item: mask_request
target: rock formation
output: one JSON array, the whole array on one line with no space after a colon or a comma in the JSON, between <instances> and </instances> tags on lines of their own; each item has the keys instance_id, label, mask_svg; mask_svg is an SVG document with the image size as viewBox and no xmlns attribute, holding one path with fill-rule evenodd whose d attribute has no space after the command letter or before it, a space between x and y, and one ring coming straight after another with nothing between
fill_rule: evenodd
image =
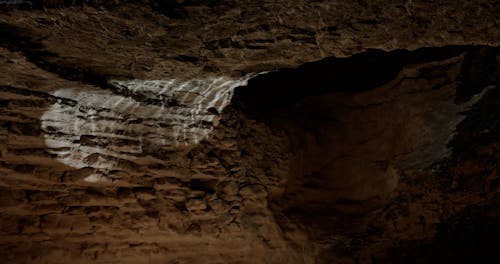
<instances>
[{"instance_id":1,"label":"rock formation","mask_svg":"<svg viewBox=\"0 0 500 264\"><path fill-rule=\"evenodd\" d=\"M498 179L500 150L500 35L498 16L500 6L494 1L283 1L0 1L0 54L0 257L7 263L418 263L464 261L496 264L500 258L496 252L500 230L500 183Z\"/></svg>"}]
</instances>

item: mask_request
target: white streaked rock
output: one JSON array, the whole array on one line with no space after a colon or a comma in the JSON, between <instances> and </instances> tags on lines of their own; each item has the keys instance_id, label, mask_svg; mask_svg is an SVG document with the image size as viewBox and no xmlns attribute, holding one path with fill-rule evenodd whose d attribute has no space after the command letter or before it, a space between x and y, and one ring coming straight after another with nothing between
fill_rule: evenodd
<instances>
[{"instance_id":1,"label":"white streaked rock","mask_svg":"<svg viewBox=\"0 0 500 264\"><path fill-rule=\"evenodd\" d=\"M68 88L64 88L53 92L54 96L71 99L77 101L77 105L67 105L61 101L52 105L43 115L41 119L45 137L45 143L49 148L49 152L56 155L58 160L65 164L76 168L91 167L105 175L107 171L119 167L119 160L139 160L165 150L170 151L180 147L194 145L207 137L219 120L218 114L229 104L235 88L246 84L256 74L251 74L238 79L225 77L184 80L115 80L109 82L119 90L114 93L109 91ZM101 176L86 178L85 181L91 182L104 181L105 176Z\"/></svg>"}]
</instances>

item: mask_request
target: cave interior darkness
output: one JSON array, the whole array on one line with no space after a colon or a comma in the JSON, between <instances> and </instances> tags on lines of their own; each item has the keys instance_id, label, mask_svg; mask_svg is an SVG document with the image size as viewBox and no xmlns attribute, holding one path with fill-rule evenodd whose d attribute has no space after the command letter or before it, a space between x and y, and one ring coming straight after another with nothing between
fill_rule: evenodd
<instances>
[{"instance_id":1,"label":"cave interior darkness","mask_svg":"<svg viewBox=\"0 0 500 264\"><path fill-rule=\"evenodd\" d=\"M345 58L328 58L315 62L307 63L295 69L281 69L260 75L250 80L248 85L236 89L233 101L236 107L252 118L259 120L278 130L284 130L292 143L291 151L308 157L308 161L294 160L290 175L299 178L298 183L291 179L283 196L275 197L274 205L288 221L293 218L305 226L318 226L321 231L311 236L321 240L331 234L344 234L357 235L376 232L376 228L367 223L378 210L399 199L389 193L396 191L400 175L393 175L414 165L404 165L393 172L385 170L379 182L371 180L376 174L376 168L369 165L370 155L380 155L369 146L361 148L361 156L366 154L367 158L350 160L349 153L357 146L348 146L346 152L340 154L335 151L352 136L360 136L355 141L376 141L375 148L383 149L387 143L379 141L404 141L404 136L367 138L361 131L378 134L378 122L392 130L400 129L401 125L378 120L400 120L404 126L414 121L410 118L401 118L391 110L376 112L377 105L392 104L392 101L370 103L371 97L390 96L382 87L396 78L404 69L416 65L432 65L418 69L418 75L403 77L411 87L420 85L411 79L437 80L422 83L430 94L456 82L456 92L449 93L444 97L434 98L426 95L415 107L431 108L432 100L447 100L456 104L463 104L486 89L485 95L470 109L458 109L457 114L469 113L467 118L457 123L457 133L443 142L432 142L422 147L433 149L432 144L443 144L454 151L452 155L440 157L437 161L416 167L436 169L442 181L448 182L447 170L464 160L475 156L477 147L497 139L500 134L500 123L497 118L500 114L499 65L498 61L499 49L485 46L448 46L436 48L423 48L415 51L399 50L388 52L377 50L371 50ZM439 226L437 235L431 240L408 241L390 250L382 256L373 257L373 263L451 263L455 261L480 261L484 263L495 263L497 258L495 247L500 241L500 218L483 208L471 208ZM321 160L331 155L339 155L344 167L335 167L330 176L320 175L325 165L310 165L317 159ZM321 261L328 262L343 254L356 254L354 249L334 248L323 254ZM366 111L355 109L360 106L356 104L349 105L349 100L359 94L366 94L368 105ZM337 117L350 111L356 112L349 116L357 125L344 127ZM378 190L373 197L357 197L367 185ZM440 63L460 56L464 58L455 69L449 63ZM360 183L353 183L341 174L358 175ZM433 136L402 130L410 137ZM308 150L312 141L325 151ZM357 115L371 115L370 111L375 111L375 116L367 121ZM417 91L410 91L408 102L419 96ZM331 193L346 191L346 198L337 197ZM409 125L407 129L411 130L428 124L419 123L414 126ZM498 159L491 156L488 162L494 167ZM387 165L384 159L373 158L375 163ZM438 127L446 121L432 118L428 122L439 122ZM334 148L328 147L331 143L328 135L333 135ZM404 89L400 83L389 89ZM324 126L324 130L318 133L312 132L319 127ZM303 166L317 166L311 170L304 170ZM303 138L311 137L311 132L316 139L311 141ZM298 192L305 196L295 200ZM439 107L432 111L440 115ZM343 184L355 186L343 189ZM420 144L410 140L404 143ZM347 104L337 108L335 104ZM370 169L358 169L364 166ZM332 187L328 181L334 182Z\"/></svg>"}]
</instances>

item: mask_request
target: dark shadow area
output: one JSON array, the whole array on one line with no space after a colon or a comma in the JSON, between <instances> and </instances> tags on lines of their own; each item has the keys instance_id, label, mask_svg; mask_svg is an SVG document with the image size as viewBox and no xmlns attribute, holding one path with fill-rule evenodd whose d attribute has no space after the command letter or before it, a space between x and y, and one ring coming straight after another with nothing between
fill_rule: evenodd
<instances>
[{"instance_id":1,"label":"dark shadow area","mask_svg":"<svg viewBox=\"0 0 500 264\"><path fill-rule=\"evenodd\" d=\"M424 195L414 198L392 217L404 220L406 207L422 205L427 210L433 202L438 207L448 203L453 204L457 192L464 192L461 203L475 204L470 194L481 196L498 187L498 178L489 181L485 190L485 180L498 166L498 145L500 130L499 47L477 46L449 46L421 49L414 51L400 50L388 52L372 50L346 58L330 58L305 64L295 69L282 69L255 77L246 86L237 88L233 101L245 114L287 134L295 156L287 176L287 186L283 195L272 201L273 211L282 218L279 222L285 233L294 228L288 221L303 226L312 242L323 241L340 234L361 242L368 237L376 239L400 237L401 241L391 241L380 248L381 255L372 255L372 263L498 263L496 247L500 241L500 221L498 208L480 206L461 212L463 207L451 205L460 214L448 220L450 214L441 212L427 220L438 223L436 238L431 233L425 241L409 241L413 226L397 230L369 224L376 221L397 223L392 219L379 219L375 212L397 203L404 193L435 186L441 198L431 201ZM412 174L412 169L403 164L400 157L409 153L418 153L409 157L417 160L431 156L434 162L443 168L442 173ZM323 263L334 263L341 256L358 261L365 245L351 245L345 249L334 249L318 255L318 259L328 259ZM433 154L441 152L437 145L452 147L453 154ZM393 82L403 68L402 79ZM422 171L431 172L430 167L417 167ZM474 96L482 93L481 99L475 102ZM468 168L463 163L474 164Z\"/></svg>"},{"instance_id":2,"label":"dark shadow area","mask_svg":"<svg viewBox=\"0 0 500 264\"><path fill-rule=\"evenodd\" d=\"M455 150L458 159L469 159L475 157L480 146L483 146L495 141L498 141L500 137L500 122L499 118L500 114L500 86L497 82L497 85L490 87L490 90L486 92L482 99L477 103L468 111L464 113L467 117L461 122L457 128L458 132L450 143L450 144Z\"/></svg>"},{"instance_id":3,"label":"dark shadow area","mask_svg":"<svg viewBox=\"0 0 500 264\"><path fill-rule=\"evenodd\" d=\"M494 48L483 46L447 46L435 48L422 48L414 51L398 50L387 52L379 50L371 50L345 58L330 57L316 62L307 63L295 69L282 69L266 74L260 75L249 81L248 86L238 88L235 92L235 97L234 101L239 102L248 113L257 113L289 107L306 97L336 92L360 92L375 88L393 79L405 65L420 64L428 62L442 60L466 53L471 58L464 67L464 84L458 91L456 100L465 101L497 78L490 68L495 65L495 57L491 56L487 63L481 62L481 68L474 67L480 59L498 52L498 48Z\"/></svg>"},{"instance_id":4,"label":"dark shadow area","mask_svg":"<svg viewBox=\"0 0 500 264\"><path fill-rule=\"evenodd\" d=\"M169 106L184 106L174 99L162 98L153 98L142 92L133 92L122 86L113 84L107 81L114 79L133 79L131 75L123 76L116 76L96 71L91 67L75 63L65 58L61 58L55 53L46 50L46 48L43 44L44 37L35 32L5 23L0 22L0 47L4 47L13 52L20 52L32 63L44 70L55 74L64 79L83 83L99 87L103 89L111 90L115 94L130 97L139 102L152 105Z\"/></svg>"},{"instance_id":5,"label":"dark shadow area","mask_svg":"<svg viewBox=\"0 0 500 264\"><path fill-rule=\"evenodd\" d=\"M440 225L438 234L430 241L414 241L402 242L400 247L390 249L387 253L385 257L381 257L376 263L463 263L498 263L500 258L498 254L498 246L500 243L500 213L499 200L497 199L484 206L473 206L465 210L460 214Z\"/></svg>"},{"instance_id":6,"label":"dark shadow area","mask_svg":"<svg viewBox=\"0 0 500 264\"><path fill-rule=\"evenodd\" d=\"M499 61L500 51L500 47L482 47L471 50L465 54L465 58L461 74L461 83L457 90L457 95L455 99L456 103L462 103L468 101L473 95L478 93L485 87L492 85L496 85L497 87L500 82L500 65Z\"/></svg>"},{"instance_id":7,"label":"dark shadow area","mask_svg":"<svg viewBox=\"0 0 500 264\"><path fill-rule=\"evenodd\" d=\"M42 42L44 37L38 33L31 30L22 28L14 25L0 22L0 46L4 47L13 52L20 52L30 61L42 69L56 74L62 78L73 81L78 81L100 87L109 87L107 80L113 76L108 76L95 72L91 69L80 65L75 65L70 62L62 60L54 53L46 50Z\"/></svg>"},{"instance_id":8,"label":"dark shadow area","mask_svg":"<svg viewBox=\"0 0 500 264\"><path fill-rule=\"evenodd\" d=\"M229 9L233 6L237 6L237 3L232 1L218 0L187 0L183 1L171 0L153 0L148 2L154 10L168 17L175 19L185 19L189 18L188 11L187 13L186 8L203 6L207 7L212 8L216 6L220 8L225 8Z\"/></svg>"},{"instance_id":9,"label":"dark shadow area","mask_svg":"<svg viewBox=\"0 0 500 264\"><path fill-rule=\"evenodd\" d=\"M79 7L88 6L113 6L118 4L122 2L139 2L141 1L130 1L124 0L120 1L96 0L0 0L0 11L8 11L16 9L25 10L37 9L52 8L57 8L73 6L81 6Z\"/></svg>"}]
</instances>

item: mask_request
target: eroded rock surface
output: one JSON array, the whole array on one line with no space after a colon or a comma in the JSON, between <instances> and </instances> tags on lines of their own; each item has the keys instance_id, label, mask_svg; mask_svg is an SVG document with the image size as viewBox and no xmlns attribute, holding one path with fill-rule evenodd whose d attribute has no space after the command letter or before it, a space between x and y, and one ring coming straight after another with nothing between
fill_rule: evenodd
<instances>
[{"instance_id":1,"label":"eroded rock surface","mask_svg":"<svg viewBox=\"0 0 500 264\"><path fill-rule=\"evenodd\" d=\"M455 237L456 232L468 233L473 241L485 234L484 228L472 233L469 229L484 225L497 233L498 222L500 105L497 2L493 1L398 2L276 1L249 1L244 3L192 1L115 1L109 5L95 0L94 7L47 2L44 10L11 10L0 15L0 257L11 263L361 263L428 261L443 252L431 249L432 255L418 254L421 249L437 248L458 259L465 254L495 257L496 252L486 252ZM449 240L456 241L457 248L446 248Z\"/></svg>"},{"instance_id":2,"label":"eroded rock surface","mask_svg":"<svg viewBox=\"0 0 500 264\"><path fill-rule=\"evenodd\" d=\"M224 118L209 140L199 146L191 145L187 148L182 140L179 147L163 149L160 143L150 144L151 150L136 139L143 133L126 140L121 135L97 124L93 134L86 133L88 119L77 116L47 119L45 115L53 113L53 107L61 105L79 110L87 98L68 98L58 92L60 87L73 87L87 91L96 91L88 96L97 95L96 87L90 87L60 79L55 75L38 69L17 54L2 50L2 56L10 58L2 70L13 75L2 75L2 128L2 256L14 262L66 262L70 260L85 262L144 262L144 254L148 255L148 261L161 263L175 261L187 261L218 262L225 258L237 260L256 253L260 262L284 262L294 257L284 253L286 245L278 235L278 228L267 206L266 190L258 179L247 178L238 141L236 126L239 122L234 113ZM78 122L79 118L84 120L70 131L57 129L57 124ZM80 157L81 164L67 163L63 151L70 158ZM160 134L166 141L171 131L165 128ZM153 111L157 105L144 105L140 106ZM36 80L36 88L25 80ZM111 110L124 115L118 107ZM105 135L97 133L100 129L109 133ZM271 248L284 252L276 255ZM111 112L99 109L100 115ZM264 236L270 243L263 245ZM11 78L25 74L25 78ZM26 74L22 69L33 69ZM199 249L195 254L189 248ZM72 146L61 146L69 142ZM130 149L138 151L129 154ZM136 134L145 130L137 129ZM136 110L128 114L138 114ZM106 103L99 106L106 108ZM91 109L82 113L88 114Z\"/></svg>"}]
</instances>

